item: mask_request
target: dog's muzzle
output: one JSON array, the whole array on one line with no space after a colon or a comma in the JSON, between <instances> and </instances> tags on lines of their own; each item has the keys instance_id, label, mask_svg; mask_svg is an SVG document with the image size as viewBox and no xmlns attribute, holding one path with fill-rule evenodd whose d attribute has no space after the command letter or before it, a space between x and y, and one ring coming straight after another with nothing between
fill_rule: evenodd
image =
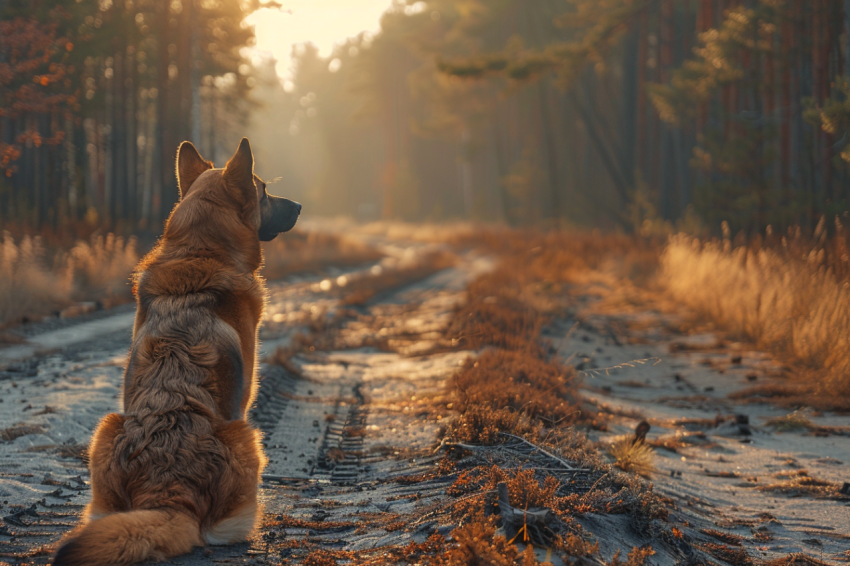
<instances>
[{"instance_id":1,"label":"dog's muzzle","mask_svg":"<svg viewBox=\"0 0 850 566\"><path fill-rule=\"evenodd\" d=\"M290 230L295 226L303 205L285 198L273 196L268 194L261 200L261 225L259 231L259 239L262 241L271 241L279 234Z\"/></svg>"}]
</instances>

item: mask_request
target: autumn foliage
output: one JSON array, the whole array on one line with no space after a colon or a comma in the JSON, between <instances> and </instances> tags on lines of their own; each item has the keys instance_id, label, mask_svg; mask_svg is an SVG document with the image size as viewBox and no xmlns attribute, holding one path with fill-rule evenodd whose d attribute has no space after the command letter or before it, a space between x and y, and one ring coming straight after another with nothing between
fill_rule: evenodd
<instances>
[{"instance_id":1,"label":"autumn foliage","mask_svg":"<svg viewBox=\"0 0 850 566\"><path fill-rule=\"evenodd\" d=\"M61 35L58 23L68 19L69 14L59 6L52 10L46 22L18 17L10 20L0 20L0 81L0 119L14 120L25 117L25 125L11 141L6 141L7 135L0 137L0 173L10 178L18 169L17 161L21 155L23 146L57 146L65 139L64 118L79 109L73 76L76 70L68 61L69 54L74 50L74 44L69 37ZM47 115L53 124L48 133L41 131L31 118L36 115Z\"/></svg>"}]
</instances>

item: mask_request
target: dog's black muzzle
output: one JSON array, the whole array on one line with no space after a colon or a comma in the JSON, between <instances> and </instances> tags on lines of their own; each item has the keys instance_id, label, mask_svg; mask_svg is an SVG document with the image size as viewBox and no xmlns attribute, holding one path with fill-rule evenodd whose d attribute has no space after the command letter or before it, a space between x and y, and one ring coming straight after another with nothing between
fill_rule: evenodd
<instances>
[{"instance_id":1,"label":"dog's black muzzle","mask_svg":"<svg viewBox=\"0 0 850 566\"><path fill-rule=\"evenodd\" d=\"M303 205L285 198L265 194L260 203L261 219L261 225L259 231L259 239L266 242L272 240L279 234L290 230L295 226Z\"/></svg>"}]
</instances>

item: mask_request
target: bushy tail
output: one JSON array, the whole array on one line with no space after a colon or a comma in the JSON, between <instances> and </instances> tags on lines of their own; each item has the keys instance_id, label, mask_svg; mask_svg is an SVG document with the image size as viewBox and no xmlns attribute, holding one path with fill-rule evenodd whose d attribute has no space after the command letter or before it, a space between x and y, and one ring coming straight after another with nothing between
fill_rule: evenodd
<instances>
[{"instance_id":1,"label":"bushy tail","mask_svg":"<svg viewBox=\"0 0 850 566\"><path fill-rule=\"evenodd\" d=\"M149 560L158 561L189 552L193 547L202 544L197 519L187 514L169 510L136 510L128 512L112 514L90 522L75 533L59 549L53 561L53 566L121 566Z\"/></svg>"}]
</instances>

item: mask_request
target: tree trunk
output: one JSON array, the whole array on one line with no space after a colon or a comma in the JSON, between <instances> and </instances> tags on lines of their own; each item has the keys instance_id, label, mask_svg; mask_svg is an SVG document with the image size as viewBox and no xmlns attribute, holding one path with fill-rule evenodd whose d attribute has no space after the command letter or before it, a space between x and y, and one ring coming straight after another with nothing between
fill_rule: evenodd
<instances>
[{"instance_id":1,"label":"tree trunk","mask_svg":"<svg viewBox=\"0 0 850 566\"><path fill-rule=\"evenodd\" d=\"M157 89L158 95L156 99L157 107L157 160L155 167L157 173L152 202L153 215L157 222L164 219L168 212L165 206L165 199L170 200L174 192L172 157L174 150L172 140L172 134L170 116L170 97L171 87L169 77L169 67L171 60L168 50L170 35L170 15L168 3L163 2L158 5L157 71Z\"/></svg>"}]
</instances>

